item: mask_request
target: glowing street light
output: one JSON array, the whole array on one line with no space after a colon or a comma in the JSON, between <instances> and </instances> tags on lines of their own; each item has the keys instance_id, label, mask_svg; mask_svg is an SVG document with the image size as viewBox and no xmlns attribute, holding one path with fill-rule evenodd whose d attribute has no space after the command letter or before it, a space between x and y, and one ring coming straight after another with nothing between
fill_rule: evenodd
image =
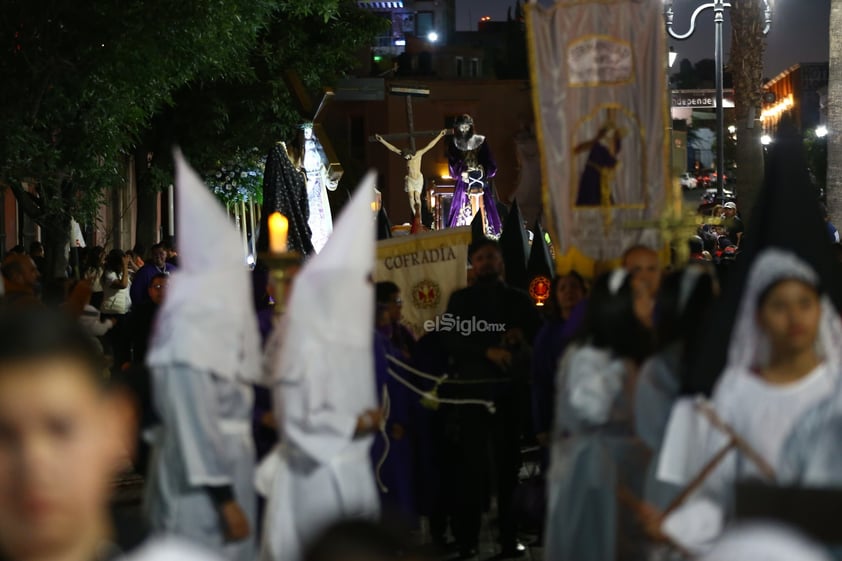
<instances>
[{"instance_id":1,"label":"glowing street light","mask_svg":"<svg viewBox=\"0 0 842 561\"><path fill-rule=\"evenodd\" d=\"M765 134L761 136L760 140L762 145L767 146L771 144L772 140L771 136L767 134Z\"/></svg>"},{"instance_id":2,"label":"glowing street light","mask_svg":"<svg viewBox=\"0 0 842 561\"><path fill-rule=\"evenodd\" d=\"M438 41L439 37L438 33L434 31L430 31L427 36L428 41L432 43L434 43Z\"/></svg>"},{"instance_id":3,"label":"glowing street light","mask_svg":"<svg viewBox=\"0 0 842 561\"><path fill-rule=\"evenodd\" d=\"M828 132L828 130L826 126L825 125L821 125L816 128L815 133L818 138L822 138L827 136Z\"/></svg>"},{"instance_id":4,"label":"glowing street light","mask_svg":"<svg viewBox=\"0 0 842 561\"><path fill-rule=\"evenodd\" d=\"M678 54L673 47L670 47L668 57L668 64L670 68L673 66L677 58Z\"/></svg>"},{"instance_id":5,"label":"glowing street light","mask_svg":"<svg viewBox=\"0 0 842 561\"><path fill-rule=\"evenodd\" d=\"M737 133L736 132L736 126L732 125L731 124L728 128L728 132L731 134Z\"/></svg>"},{"instance_id":6,"label":"glowing street light","mask_svg":"<svg viewBox=\"0 0 842 561\"><path fill-rule=\"evenodd\" d=\"M723 170L725 161L724 148L725 143L724 106L724 60L723 33L725 9L733 5L727 0L712 0L697 7L690 18L689 30L684 33L677 32L674 28L674 15L673 5L677 0L663 0L664 6L664 14L668 33L674 40L686 40L695 33L697 17L706 10L712 9L714 16L714 47L716 102L716 146L716 169ZM773 8L772 4L773 0L763 0L764 8L764 27L761 32L765 37L771 29ZM722 201L724 189L724 174L718 174L716 184L717 199Z\"/></svg>"}]
</instances>

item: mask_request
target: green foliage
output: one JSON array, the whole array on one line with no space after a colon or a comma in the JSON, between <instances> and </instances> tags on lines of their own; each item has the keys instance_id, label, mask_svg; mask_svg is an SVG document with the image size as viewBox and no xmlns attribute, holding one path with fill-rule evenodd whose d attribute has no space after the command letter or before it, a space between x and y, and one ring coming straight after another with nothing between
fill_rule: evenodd
<instances>
[{"instance_id":1,"label":"green foliage","mask_svg":"<svg viewBox=\"0 0 842 561\"><path fill-rule=\"evenodd\" d=\"M230 158L226 161L218 161L214 169L205 174L205 182L218 198L226 205L242 202L252 201L261 205L263 201L262 185L266 158L256 147L250 150L239 150Z\"/></svg>"},{"instance_id":2,"label":"green foliage","mask_svg":"<svg viewBox=\"0 0 842 561\"><path fill-rule=\"evenodd\" d=\"M172 91L192 80L234 74L275 6L271 0L187 2L180 0L161 0L153 3L140 0L91 2L11 0L6 2L0 18L0 34L13 44L0 55L0 74L11 78L0 94L0 126L4 132L0 141L0 165L4 178L13 188L25 180L37 186L39 215L32 217L42 222L58 214L88 218L99 202L105 188L119 183L125 175L125 152L159 106L171 101ZM63 181L70 181L77 189L63 197L57 190Z\"/></svg>"},{"instance_id":3,"label":"green foliage","mask_svg":"<svg viewBox=\"0 0 842 561\"><path fill-rule=\"evenodd\" d=\"M155 114L177 102L176 93L187 89L200 93L208 83L254 83L256 76L250 63L258 39L285 20L306 18L323 23L334 20L340 0L105 0L90 2L67 0L6 0L0 15L0 72L7 80L0 93L0 179L16 190L19 199L28 197L19 189L22 180L36 186L36 197L27 199L26 211L42 225L57 216L90 219L108 187L119 185L125 176L126 153L134 147Z\"/></svg>"},{"instance_id":4,"label":"green foliage","mask_svg":"<svg viewBox=\"0 0 842 561\"><path fill-rule=\"evenodd\" d=\"M157 115L145 136L145 143L156 155L152 164L171 174L170 147L177 142L197 169L209 169L218 161L226 161L239 151L248 150L257 147L265 154L278 139L292 140L303 117L284 77L288 71L296 72L317 103L323 89L356 67L361 59L367 61L367 56L360 57L361 50L367 51L372 38L381 30L385 20L357 7L353 0L333 0L336 10L327 20L322 12L275 12L252 48L241 76L221 78L187 85L174 94L174 103Z\"/></svg>"}]
</instances>

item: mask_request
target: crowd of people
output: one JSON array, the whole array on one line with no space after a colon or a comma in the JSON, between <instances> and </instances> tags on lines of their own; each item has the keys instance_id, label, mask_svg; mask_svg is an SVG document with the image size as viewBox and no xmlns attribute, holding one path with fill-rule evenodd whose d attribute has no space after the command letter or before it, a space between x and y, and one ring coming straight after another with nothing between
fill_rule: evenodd
<instances>
[{"instance_id":1,"label":"crowd of people","mask_svg":"<svg viewBox=\"0 0 842 561\"><path fill-rule=\"evenodd\" d=\"M78 249L74 265L69 266L65 279L56 279L47 272L43 245L34 241L27 252L23 246L16 246L9 251L2 263L3 290L5 307L23 307L69 303L94 343L118 370L133 364L143 365L151 329L154 312L163 300L169 275L177 268L177 253L171 242L155 244L147 254L140 244L127 252L115 248L108 253L100 246Z\"/></svg>"},{"instance_id":2,"label":"crowd of people","mask_svg":"<svg viewBox=\"0 0 842 561\"><path fill-rule=\"evenodd\" d=\"M716 205L707 213L705 223L699 227L697 234L690 241L690 248L691 258L695 261L703 261L726 265L735 259L744 231L744 227L735 202L727 202L723 205Z\"/></svg>"},{"instance_id":3,"label":"crowd of people","mask_svg":"<svg viewBox=\"0 0 842 561\"><path fill-rule=\"evenodd\" d=\"M398 284L372 281L375 235L368 184L360 186L321 252L287 272L296 280L280 295L263 262L249 272L243 267L239 234L195 174L178 158L179 253L158 244L145 255L91 247L59 307L40 299L39 251L9 253L2 263L4 294L0 316L0 559L86 561L92 559L225 559L233 561L331 561L520 558L541 550L546 560L732 559L747 547L767 547L770 534L789 547L824 560L827 554L791 529L775 526L731 527L747 508L738 491L747 478L797 487L827 487L842 483L838 428L842 420L842 326L830 280L836 263L825 217L817 209L770 188L765 194L769 221L775 217L772 203L802 217L802 246L792 244L763 218L747 233L729 202L717 224L702 230L726 249L740 247L729 274L694 253L690 263L667 272L656 249L637 245L626 250L618 267L590 280L573 271L556 276L546 306L538 307L527 294L506 284L503 253L498 242L480 236L468 247L469 285L450 295L446 313L473 326L428 331L418 338L401 323L403 295ZM114 484L131 474L144 480L143 514L150 529L129 540L110 508ZM699 366L721 350L722 368ZM497 541L495 552L484 551L485 534ZM720 348L707 340L722 331ZM275 318L273 303L286 311Z\"/></svg>"}]
</instances>

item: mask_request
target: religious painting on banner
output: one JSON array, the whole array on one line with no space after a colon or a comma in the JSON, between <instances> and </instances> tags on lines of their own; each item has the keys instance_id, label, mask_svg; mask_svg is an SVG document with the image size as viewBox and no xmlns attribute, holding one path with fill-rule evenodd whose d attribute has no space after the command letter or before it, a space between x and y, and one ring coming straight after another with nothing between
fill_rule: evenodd
<instances>
[{"instance_id":1,"label":"religious painting on banner","mask_svg":"<svg viewBox=\"0 0 842 561\"><path fill-rule=\"evenodd\" d=\"M467 285L467 247L471 240L471 230L468 226L379 241L377 247L377 263L374 277L376 281L392 281L400 287L403 303L403 323L419 338L425 334L424 326L427 321L435 322L437 317L445 312L451 293Z\"/></svg>"},{"instance_id":2,"label":"religious painting on banner","mask_svg":"<svg viewBox=\"0 0 842 561\"><path fill-rule=\"evenodd\" d=\"M673 189L669 187L669 149L666 80L666 45L661 0L558 0L551 8L529 2L526 13L537 134L541 151L545 217L555 245L558 271L574 269L589 276L615 264L626 248L639 243L656 248L661 242L653 228L628 228L625 224L658 218L673 200Z\"/></svg>"}]
</instances>

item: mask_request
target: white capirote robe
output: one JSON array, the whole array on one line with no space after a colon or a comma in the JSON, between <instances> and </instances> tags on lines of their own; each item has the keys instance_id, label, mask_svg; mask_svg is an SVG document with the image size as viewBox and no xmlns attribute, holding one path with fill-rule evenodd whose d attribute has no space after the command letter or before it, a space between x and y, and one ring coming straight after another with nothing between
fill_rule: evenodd
<instances>
[{"instance_id":1,"label":"white capirote robe","mask_svg":"<svg viewBox=\"0 0 842 561\"><path fill-rule=\"evenodd\" d=\"M150 480L147 484L146 506L153 530L159 533L177 535L215 551L229 561L254 561L256 549L256 497L253 482L255 452L251 432L253 391L251 387L234 379L224 378L183 365L153 368L153 401L163 424L153 435L153 453ZM230 485L236 501L246 513L252 532L246 540L226 543L219 513L204 487Z\"/></svg>"},{"instance_id":2,"label":"white capirote robe","mask_svg":"<svg viewBox=\"0 0 842 561\"><path fill-rule=\"evenodd\" d=\"M379 499L369 455L374 436L354 437L357 419L362 412L377 407L373 373L354 368L356 350L337 347L326 353L315 343L308 349L308 338L296 338L296 353L308 359L296 362L295 369L285 369L274 383L273 396L282 444L272 452L258 469L257 486L259 492L268 497L260 556L260 561L298 561L304 548L317 534L334 521L345 518L377 518L379 514Z\"/></svg>"}]
</instances>

